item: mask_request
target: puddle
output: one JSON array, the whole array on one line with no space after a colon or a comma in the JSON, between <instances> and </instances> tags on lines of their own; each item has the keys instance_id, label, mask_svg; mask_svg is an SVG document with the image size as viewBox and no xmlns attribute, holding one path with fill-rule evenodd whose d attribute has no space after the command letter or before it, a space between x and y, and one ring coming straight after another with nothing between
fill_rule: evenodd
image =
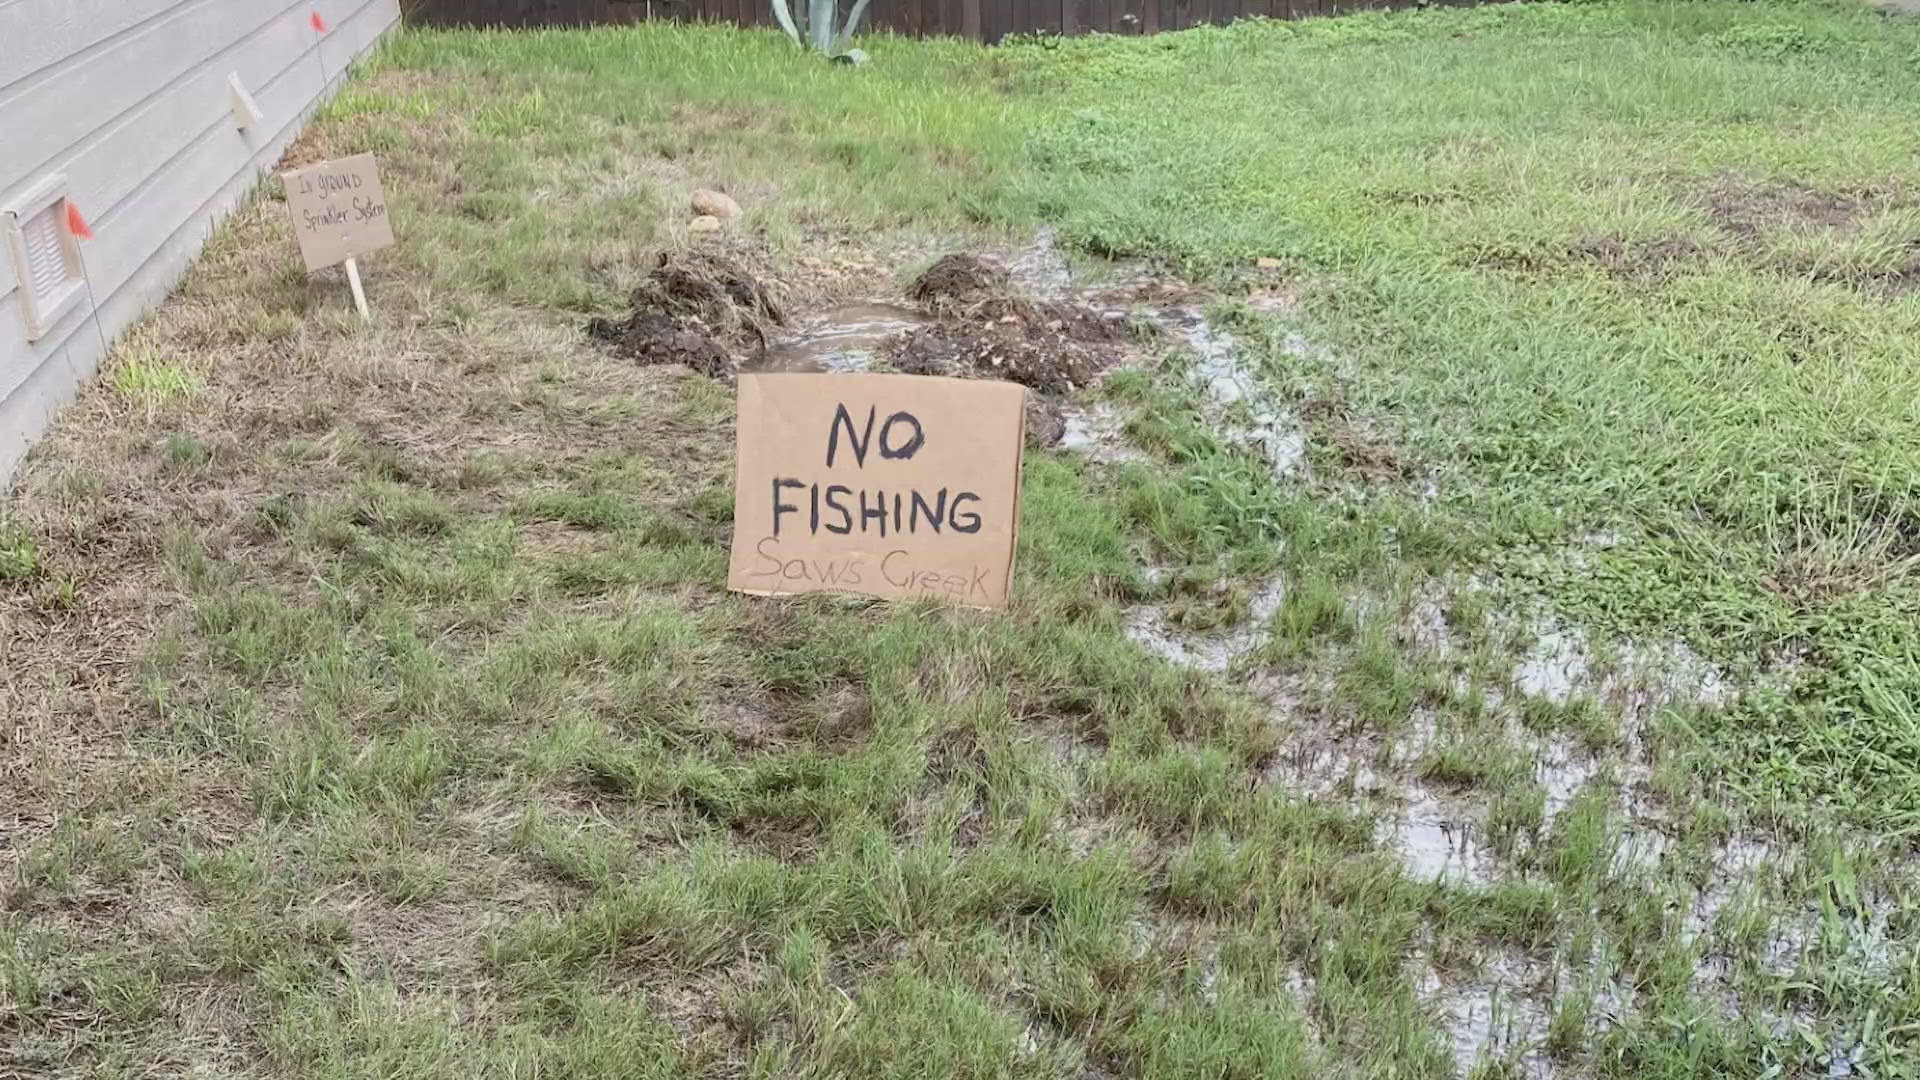
<instances>
[{"instance_id":1,"label":"puddle","mask_svg":"<svg viewBox=\"0 0 1920 1080\"><path fill-rule=\"evenodd\" d=\"M837 305L798 320L796 336L769 346L760 370L796 372L861 372L869 369L881 345L893 336L928 324L930 320L912 307L881 301L857 301Z\"/></svg>"},{"instance_id":2,"label":"puddle","mask_svg":"<svg viewBox=\"0 0 1920 1080\"><path fill-rule=\"evenodd\" d=\"M1222 406L1232 405L1258 394L1260 387L1254 376L1237 361L1234 339L1228 331L1214 328L1202 314L1189 310L1174 312L1168 323L1188 342L1195 355L1192 371L1193 377L1213 403Z\"/></svg>"},{"instance_id":3,"label":"puddle","mask_svg":"<svg viewBox=\"0 0 1920 1080\"><path fill-rule=\"evenodd\" d=\"M1095 461L1114 463L1144 460L1144 454L1125 443L1124 418L1111 405L1097 403L1087 407L1068 407L1062 410L1064 429L1059 445L1062 449L1081 454Z\"/></svg>"},{"instance_id":4,"label":"puddle","mask_svg":"<svg viewBox=\"0 0 1920 1080\"><path fill-rule=\"evenodd\" d=\"M1611 660L1600 661L1590 640L1581 632L1542 619L1532 628L1533 644L1514 670L1514 684L1521 693L1563 704L1584 693L1625 706L1635 715L1676 701L1717 706L1730 697L1728 680L1717 667L1678 641L1653 645L1625 643L1613 647Z\"/></svg>"},{"instance_id":5,"label":"puddle","mask_svg":"<svg viewBox=\"0 0 1920 1080\"><path fill-rule=\"evenodd\" d=\"M1608 864L1608 872L1617 878L1637 873L1650 875L1656 873L1671 844L1666 834L1652 829L1636 828L1629 824L1623 830L1613 848Z\"/></svg>"},{"instance_id":6,"label":"puddle","mask_svg":"<svg viewBox=\"0 0 1920 1080\"><path fill-rule=\"evenodd\" d=\"M1635 721L1664 705L1683 703L1713 706L1729 703L1738 693L1734 678L1678 640L1598 642L1579 629L1567 625L1551 614L1537 613L1530 616L1506 614L1491 616L1488 626L1498 638L1517 636L1528 644L1510 672L1514 691L1562 705L1584 696L1618 709L1626 720ZM1447 621L1452 594L1485 594L1495 590L1489 583L1472 577L1447 583L1431 580L1420 587L1397 627L1402 641L1440 661L1462 661L1469 652ZM1359 616L1380 613L1372 598L1354 596L1348 599ZM1477 688L1493 706L1502 706L1504 695L1484 686ZM1463 679L1456 684L1465 692L1470 685Z\"/></svg>"},{"instance_id":7,"label":"puddle","mask_svg":"<svg viewBox=\"0 0 1920 1080\"><path fill-rule=\"evenodd\" d=\"M1400 785L1397 779L1384 776L1374 767L1372 754L1364 749L1361 738L1355 736L1292 745L1279 751L1264 775L1265 782L1295 793L1316 797L1345 796L1362 797L1386 792Z\"/></svg>"},{"instance_id":8,"label":"puddle","mask_svg":"<svg viewBox=\"0 0 1920 1080\"><path fill-rule=\"evenodd\" d=\"M1582 751L1567 740L1555 740L1540 747L1535 756L1535 779L1545 793L1544 817L1549 824L1564 811L1587 785L1602 774L1602 765L1595 757Z\"/></svg>"},{"instance_id":9,"label":"puddle","mask_svg":"<svg viewBox=\"0 0 1920 1080\"><path fill-rule=\"evenodd\" d=\"M1165 612L1155 605L1140 605L1128 611L1124 629L1128 638L1170 662L1212 674L1225 674L1236 659L1259 648L1269 637L1268 623L1280 607L1285 595L1285 579L1276 574L1259 585L1249 602L1249 616L1246 622L1225 631L1196 633L1170 624Z\"/></svg>"},{"instance_id":10,"label":"puddle","mask_svg":"<svg viewBox=\"0 0 1920 1080\"><path fill-rule=\"evenodd\" d=\"M1475 981L1448 982L1430 969L1423 975L1419 995L1441 1018L1460 1075L1471 1075L1482 1062L1504 1062L1512 1067L1496 1075L1555 1076L1554 1064L1543 1050L1550 1017L1546 1008L1532 998L1528 964L1497 956Z\"/></svg>"},{"instance_id":11,"label":"puddle","mask_svg":"<svg viewBox=\"0 0 1920 1080\"><path fill-rule=\"evenodd\" d=\"M1376 829L1376 842L1399 853L1408 876L1421 882L1447 884L1483 884L1493 880L1491 860L1478 838L1479 827L1470 815L1451 807L1416 785L1408 788L1408 801L1399 816L1382 819Z\"/></svg>"},{"instance_id":12,"label":"puddle","mask_svg":"<svg viewBox=\"0 0 1920 1080\"><path fill-rule=\"evenodd\" d=\"M1071 270L1058 247L1056 230L1051 225L1039 229L1031 243L1006 264L1011 280L1026 292L1039 297L1057 297L1067 293L1073 284Z\"/></svg>"},{"instance_id":13,"label":"puddle","mask_svg":"<svg viewBox=\"0 0 1920 1080\"><path fill-rule=\"evenodd\" d=\"M1546 698L1557 703L1567 702L1585 682L1588 669L1587 658L1572 636L1548 630L1536 640L1531 650L1515 669L1514 678L1517 689L1522 693Z\"/></svg>"},{"instance_id":14,"label":"puddle","mask_svg":"<svg viewBox=\"0 0 1920 1080\"><path fill-rule=\"evenodd\" d=\"M1202 313L1190 308L1176 308L1162 314L1157 320L1187 343L1194 357L1190 372L1229 436L1258 447L1270 463L1276 476L1284 478L1298 471L1305 456L1306 442L1293 415L1272 401L1260 377L1243 363L1236 341L1228 331L1212 326ZM1244 420L1229 415L1245 413Z\"/></svg>"},{"instance_id":15,"label":"puddle","mask_svg":"<svg viewBox=\"0 0 1920 1080\"><path fill-rule=\"evenodd\" d=\"M1275 402L1259 376L1242 361L1238 345L1230 332L1213 326L1197 307L1164 304L1150 310L1146 318L1176 339L1185 343L1191 355L1190 376L1203 396L1211 420L1225 438L1254 448L1268 460L1276 477L1289 477L1302 469L1307 442L1292 413ZM1144 456L1124 443L1124 421L1111 406L1096 404L1065 409L1066 432L1060 446L1104 462L1139 460ZM1048 277L1030 266L1023 272L1016 263L1013 277L1035 292L1048 288ZM1102 314L1109 319L1125 319L1127 311L1107 308ZM1305 341L1290 338L1289 348L1306 349Z\"/></svg>"}]
</instances>

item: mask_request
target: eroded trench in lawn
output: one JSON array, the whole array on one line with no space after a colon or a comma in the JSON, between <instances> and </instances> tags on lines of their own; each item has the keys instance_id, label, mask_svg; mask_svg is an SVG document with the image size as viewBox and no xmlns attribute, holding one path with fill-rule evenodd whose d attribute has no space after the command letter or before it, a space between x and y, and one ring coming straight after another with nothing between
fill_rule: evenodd
<instances>
[{"instance_id":1,"label":"eroded trench in lawn","mask_svg":"<svg viewBox=\"0 0 1920 1080\"><path fill-rule=\"evenodd\" d=\"M1105 282L1077 283L1045 230L1027 248L995 257L962 252L939 258L898 296L872 295L793 314L737 248L663 257L623 322L596 321L590 331L621 355L643 363L681 363L722 382L742 371L841 372L875 371L1006 379L1029 387L1028 443L1082 456L1094 470L1149 460L1129 436L1127 409L1097 392L1114 371L1156 367L1176 372L1221 439L1264 464L1273 485L1299 483L1307 471L1312 427L1251 363L1233 332L1207 315L1213 296L1133 268ZM1235 583L1245 598L1225 624L1189 627L1167 587L1188 568L1148 563L1139 567L1149 597L1126 608L1127 638L1172 665L1236 683L1267 712L1280 736L1262 780L1309 800L1340 802L1372 818L1376 845L1396 858L1408 878L1437 887L1482 890L1537 875L1521 856L1575 814L1611 822L1601 872L1619 880L1654 875L1682 827L1655 794L1644 729L1657 709L1724 707L1749 687L1678 641L1597 641L1548 613L1511 611L1492 616L1507 639L1525 643L1497 684L1468 686L1468 675L1453 675L1461 691L1480 694L1541 794L1531 842L1493 835L1494 796L1448 780L1434 760L1460 748L1431 710L1417 706L1405 727L1388 733L1330 724L1306 704L1318 698L1311 673L1277 670L1264 655L1291 586L1286 570ZM1559 1068L1547 1049L1556 998L1576 985L1590 998L1587 1037L1631 1012L1636 991L1617 974L1584 970L1563 941L1548 951L1495 948L1466 973L1423 954L1409 960L1416 993L1447 1036L1462 1071L1492 1058L1548 1076ZM1759 834L1724 836L1708 855L1708 871L1678 903L1681 931L1704 943L1733 905L1804 854ZM1402 650L1422 666L1463 671L1470 647L1449 624L1448 609L1459 595L1489 591L1479 580L1429 582L1399 611L1364 593L1343 598L1353 612L1391 622ZM1742 997L1719 950L1702 945L1692 990L1735 1015L1758 1010L1781 1036L1803 1017ZM1760 964L1785 979L1822 934L1820 906L1812 900L1769 926ZM1618 739L1608 748L1525 724L1530 703L1598 708L1618 723ZM1888 898L1866 896L1847 949L1863 963L1887 962ZM1280 352L1305 358L1319 346L1283 329ZM1256 296L1251 307L1286 324L1288 301ZM1851 1067L1843 1039L1827 1055L1836 1070ZM1072 768L1090 749L1062 746L1062 763ZM1303 1001L1315 992L1304 970L1295 980ZM1425 499L1437 495L1435 480L1420 481Z\"/></svg>"}]
</instances>

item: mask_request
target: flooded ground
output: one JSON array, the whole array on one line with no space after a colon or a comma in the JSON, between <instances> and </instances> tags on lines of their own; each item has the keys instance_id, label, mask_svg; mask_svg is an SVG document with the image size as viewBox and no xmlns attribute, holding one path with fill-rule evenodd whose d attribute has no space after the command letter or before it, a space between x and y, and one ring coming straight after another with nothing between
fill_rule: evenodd
<instances>
[{"instance_id":1,"label":"flooded ground","mask_svg":"<svg viewBox=\"0 0 1920 1080\"><path fill-rule=\"evenodd\" d=\"M1601 871L1613 877L1671 884L1676 854L1667 815L1648 795L1653 771L1639 730L1660 708L1727 706L1742 692L1732 675L1679 642L1600 641L1548 614L1494 616L1504 633L1523 642L1503 683L1480 688L1508 740L1526 759L1541 802L1535 844L1543 842L1577 803L1600 807L1610 827ZM1416 762L1445 738L1429 719L1390 739L1364 731L1328 732L1299 721L1299 677L1280 678L1261 670L1255 659L1286 596L1287 581L1279 575L1254 584L1246 618L1232 627L1189 631L1158 604L1139 604L1125 616L1128 637L1170 663L1241 682L1269 706L1288 735L1266 779L1311 800L1335 800L1371 810L1377 844L1397 857L1408 879L1439 887L1480 891L1533 874L1494 849L1486 830L1491 807L1483 794L1426 784L1414 775ZM1589 999L1588 1034L1628 1017L1636 996L1612 965L1567 962L1564 943L1543 953L1500 953L1469 974L1427 971L1417 986L1420 997L1443 1028L1461 1074L1494 1060L1517 1075L1553 1078L1560 1070L1547 1050L1556 1001L1576 988ZM1190 352L1192 378L1226 436L1262 450L1283 482L1296 475L1307 446L1294 417L1271 405L1263 379L1242 365L1234 340L1191 307L1154 315ZM1693 989L1747 1012L1762 1006L1738 995L1714 941L1766 885L1779 886L1785 855L1773 845L1748 837L1728 837L1708 854L1710 870L1702 884L1676 898L1682 913L1678 930L1702 941ZM1768 926L1761 962L1775 978L1789 978L1816 949L1839 950L1867 968L1889 957L1887 899L1861 897L1855 918L1832 921L1817 903ZM1463 664L1468 651L1447 625L1453 590L1486 591L1485 582L1465 581L1430 589L1411 605L1400 638L1426 662ZM1566 733L1530 731L1519 719L1528 700L1565 707L1587 702L1625 726L1611 750L1601 751ZM1070 408L1063 447L1099 461L1124 461L1140 454L1126 443L1124 417L1107 406ZM1854 1075L1850 1049L1835 1045L1827 1055L1831 1076ZM1773 1023L1784 1033L1804 1029L1807 1023L1779 1013ZM1354 610L1382 618L1381 606L1356 596ZM1181 568L1159 568L1150 578L1163 579Z\"/></svg>"},{"instance_id":2,"label":"flooded ground","mask_svg":"<svg viewBox=\"0 0 1920 1080\"><path fill-rule=\"evenodd\" d=\"M1202 310L1192 307L1177 307L1157 312L1154 319L1184 342L1191 355L1190 379L1200 388L1213 413L1213 419L1229 437L1258 449L1273 467L1276 478L1286 479L1298 472L1306 452L1306 441L1295 415L1276 401L1267 381L1245 363L1245 358L1232 334L1211 324ZM1296 339L1299 348L1304 348L1304 340Z\"/></svg>"},{"instance_id":3,"label":"flooded ground","mask_svg":"<svg viewBox=\"0 0 1920 1080\"><path fill-rule=\"evenodd\" d=\"M1087 406L1069 405L1062 410L1063 432L1059 445L1062 449L1086 456L1092 460L1109 463L1145 460L1145 455L1127 443L1124 432L1125 420L1115 408L1104 403L1095 403Z\"/></svg>"},{"instance_id":4,"label":"flooded ground","mask_svg":"<svg viewBox=\"0 0 1920 1080\"><path fill-rule=\"evenodd\" d=\"M1417 991L1447 1030L1450 1048L1461 1074L1469 1074L1484 1061L1506 1062L1526 1078L1551 1078L1558 1073L1544 1046L1551 1015L1540 1003L1555 988L1541 985L1539 967L1522 957L1497 956L1471 977L1447 979L1429 968L1421 978Z\"/></svg>"},{"instance_id":5,"label":"flooded ground","mask_svg":"<svg viewBox=\"0 0 1920 1080\"><path fill-rule=\"evenodd\" d=\"M1397 814L1382 815L1376 821L1376 839L1382 846L1399 853L1408 876L1422 882L1449 884L1484 884L1495 877L1492 859L1479 838L1480 825L1471 811L1416 784L1403 790L1404 802Z\"/></svg>"},{"instance_id":6,"label":"flooded ground","mask_svg":"<svg viewBox=\"0 0 1920 1080\"><path fill-rule=\"evenodd\" d=\"M930 318L917 309L904 304L881 300L860 300L835 305L797 318L791 335L769 344L764 360L753 367L769 371L845 373L870 370L890 338L929 324Z\"/></svg>"},{"instance_id":7,"label":"flooded ground","mask_svg":"<svg viewBox=\"0 0 1920 1080\"><path fill-rule=\"evenodd\" d=\"M1140 602L1123 614L1126 637L1168 663L1241 685L1267 709L1279 741L1261 782L1302 800L1333 803L1371 819L1373 840L1412 883L1473 894L1541 883L1543 853L1563 829L1598 829L1582 853L1594 874L1669 897L1672 931L1699 945L1693 988L1735 1010L1752 1009L1724 942L1730 934L1758 939L1742 962L1785 980L1815 954L1872 970L1889 964L1901 922L1889 897L1867 891L1780 908L1779 894L1801 853L1745 834L1717 836L1704 856L1689 847L1683 821L1655 794L1655 764L1643 731L1663 708L1718 708L1736 701L1747 685L1678 641L1604 641L1544 611L1504 611L1493 587L1475 578L1428 582L1397 603L1359 591L1346 598L1348 613L1362 624L1387 623L1405 658L1477 705L1477 730L1424 705L1399 720L1372 716L1337 725L1306 704L1325 695L1314 671L1274 670L1260 659L1291 584L1279 573L1245 583L1244 614L1229 625L1188 625L1181 601ZM1306 482L1307 429L1230 331L1207 318L1207 298L1150 278L1082 289L1046 234L1005 261L964 253L946 256L915 281L908 302L882 297L843 302L811 312L785 312L738 264L663 265L628 321L596 332L643 362L687 362L719 379L738 369L804 372L893 371L1019 380L1053 421L1047 444L1105 465L1150 460L1128 437L1128 414L1088 391L1119 366L1156 364L1171 351L1220 438L1268 462L1277 485ZM1635 990L1592 948L1575 962L1565 941L1540 951L1496 951L1468 972L1408 956L1422 1005L1442 1028L1461 1073L1494 1059L1525 1076L1552 1076L1556 1067L1546 1047L1555 999L1576 983L1595 1000L1593 1025L1615 1022L1634 1008ZM1506 772L1536 804L1520 831L1494 824L1498 787L1451 781L1487 754L1517 760ZM1506 666L1489 675L1449 620L1469 595L1502 646ZM1548 706L1548 716L1590 715L1596 726L1585 732L1535 722ZM1200 567L1154 566L1142 575L1157 590ZM1833 1076L1852 1074L1852 1051L1836 1045L1827 1056ZM1306 356L1312 344L1292 334L1282 348ZM1263 309L1282 320L1289 306L1276 301ZM1790 1030L1795 1018L1777 1011L1774 1022Z\"/></svg>"},{"instance_id":8,"label":"flooded ground","mask_svg":"<svg viewBox=\"0 0 1920 1080\"><path fill-rule=\"evenodd\" d=\"M1156 605L1140 605L1130 610L1127 615L1126 632L1129 638L1170 662L1216 675L1225 675L1237 660L1259 648L1269 637L1268 624L1285 599L1285 580L1277 576L1258 584L1249 601L1249 616L1243 623L1219 632L1198 633L1185 631L1172 623L1164 610Z\"/></svg>"}]
</instances>

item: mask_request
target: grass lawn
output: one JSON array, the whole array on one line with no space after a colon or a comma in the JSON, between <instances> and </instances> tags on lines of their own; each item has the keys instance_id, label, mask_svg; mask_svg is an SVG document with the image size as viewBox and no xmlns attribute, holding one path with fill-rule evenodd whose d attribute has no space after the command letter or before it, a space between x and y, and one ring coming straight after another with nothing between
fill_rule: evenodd
<instances>
[{"instance_id":1,"label":"grass lawn","mask_svg":"<svg viewBox=\"0 0 1920 1080\"><path fill-rule=\"evenodd\" d=\"M379 153L401 242L366 266L377 322L361 326L338 279L303 274L274 184L226 224L173 298L128 337L17 478L0 534L0 1076L657 1077L1910 1076L1920 1072L1920 158L1920 26L1850 3L1620 2L1509 5L1000 46L873 39L867 68L828 67L769 34L664 24L586 32L401 34L320 117L287 160ZM1042 229L1085 275L1140 264L1207 297L1209 353L1166 339L1082 399L1118 429L1105 451L1028 454L1015 605L1001 616L819 596L770 602L723 591L732 504L732 391L695 373L620 361L586 338L586 317L617 314L660 252L688 248L686 191L720 185L748 209L725 243L757 259L796 309L888 296L942 250L1022 253ZM1210 381L1222 362L1253 379L1231 402Z\"/></svg>"}]
</instances>

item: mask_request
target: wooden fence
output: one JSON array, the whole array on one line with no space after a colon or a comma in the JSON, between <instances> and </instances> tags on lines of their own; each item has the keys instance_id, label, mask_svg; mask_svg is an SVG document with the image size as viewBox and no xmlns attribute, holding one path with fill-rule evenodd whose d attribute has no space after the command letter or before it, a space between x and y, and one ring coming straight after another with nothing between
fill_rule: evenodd
<instances>
[{"instance_id":1,"label":"wooden fence","mask_svg":"<svg viewBox=\"0 0 1920 1080\"><path fill-rule=\"evenodd\" d=\"M1431 6L1422 0L871 0L866 26L914 36L955 35L994 43L1010 33L1073 34L1092 32L1147 34L1251 17L1295 18L1372 9ZM774 25L768 0L416 0L408 5L409 18L418 24L521 27L578 26L666 19L757 25ZM1477 0L1436 0L1440 3L1471 3ZM806 0L790 0L802 11Z\"/></svg>"}]
</instances>

